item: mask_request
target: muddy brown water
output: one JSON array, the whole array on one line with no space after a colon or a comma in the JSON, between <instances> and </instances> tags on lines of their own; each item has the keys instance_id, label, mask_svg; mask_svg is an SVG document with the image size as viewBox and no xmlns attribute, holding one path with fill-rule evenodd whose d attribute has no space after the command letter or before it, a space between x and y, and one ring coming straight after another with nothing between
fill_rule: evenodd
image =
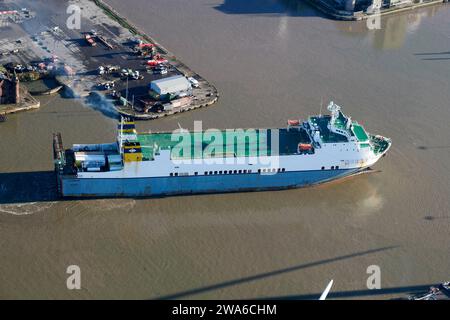
<instances>
[{"instance_id":1,"label":"muddy brown water","mask_svg":"<svg viewBox=\"0 0 450 320\"><path fill-rule=\"evenodd\" d=\"M450 6L439 6L383 18L380 30L368 30L365 23L336 22L325 18L309 7L288 5L278 1L198 0L155 0L150 3L143 0L107 0L121 13L155 38L191 67L217 86L221 94L220 102L212 107L152 122L139 123L139 130L171 130L181 126L191 128L194 120L202 120L204 128L234 128L284 126L287 118L303 117L319 112L321 97L326 102L331 99L344 107L344 111L365 125L370 132L383 134L393 139L393 150L375 166L380 172L311 188L276 192L244 193L152 199L130 199L63 201L55 199L51 172L52 168L51 133L60 130L65 144L106 142L115 139L115 120L100 111L84 106L78 101L61 97L43 97L41 110L9 116L7 123L0 123L0 298L217 298L316 297L333 278L332 296L346 298L383 298L407 294L417 287L449 280L450 260L450 140L450 86ZM82 273L82 290L69 292L66 287L66 268L70 265L79 265ZM369 265L380 266L382 291L369 291L366 285Z\"/></svg>"}]
</instances>

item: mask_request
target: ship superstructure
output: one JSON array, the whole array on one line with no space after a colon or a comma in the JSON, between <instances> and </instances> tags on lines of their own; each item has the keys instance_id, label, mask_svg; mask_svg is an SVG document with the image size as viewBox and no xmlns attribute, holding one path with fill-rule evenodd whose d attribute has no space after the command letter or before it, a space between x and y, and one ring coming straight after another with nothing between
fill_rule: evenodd
<instances>
[{"instance_id":1,"label":"ship superstructure","mask_svg":"<svg viewBox=\"0 0 450 320\"><path fill-rule=\"evenodd\" d=\"M285 189L311 185L329 181L355 174L372 166L387 152L391 145L390 139L367 133L362 125L343 114L339 106L331 102L328 107L330 114L309 117L307 121L289 120L287 128L271 129L210 130L190 132L182 129L172 132L148 133L137 133L134 121L122 120L118 127L117 141L109 144L78 144L64 151L60 134L54 135L54 155L60 193L67 197L139 197L207 193Z\"/></svg>"}]
</instances>

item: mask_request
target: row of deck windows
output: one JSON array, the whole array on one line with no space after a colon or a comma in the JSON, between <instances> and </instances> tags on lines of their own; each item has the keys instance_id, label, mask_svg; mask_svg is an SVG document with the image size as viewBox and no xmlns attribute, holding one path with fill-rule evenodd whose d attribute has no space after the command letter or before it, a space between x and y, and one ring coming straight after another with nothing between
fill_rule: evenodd
<instances>
[{"instance_id":1,"label":"row of deck windows","mask_svg":"<svg viewBox=\"0 0 450 320\"><path fill-rule=\"evenodd\" d=\"M243 174L252 173L252 170L247 170L243 169L245 170L235 170L215 171L206 171L205 170L204 175L214 175L221 174L219 175L225 174L223 175L238 174ZM258 173L281 172L285 172L285 168L280 168L276 169L258 169ZM178 176L181 174L177 173L170 173L170 176ZM197 176L199 172L195 172L194 175ZM186 175L188 174L184 174L182 175Z\"/></svg>"},{"instance_id":2,"label":"row of deck windows","mask_svg":"<svg viewBox=\"0 0 450 320\"><path fill-rule=\"evenodd\" d=\"M274 168L272 169L258 169L258 173L266 173L275 172L273 173L278 172L285 172L285 168L280 168L276 169Z\"/></svg>"},{"instance_id":3,"label":"row of deck windows","mask_svg":"<svg viewBox=\"0 0 450 320\"><path fill-rule=\"evenodd\" d=\"M252 170L228 170L223 171L205 171L204 175L227 174L240 174L244 173L244 174L248 173L252 173Z\"/></svg>"}]
</instances>

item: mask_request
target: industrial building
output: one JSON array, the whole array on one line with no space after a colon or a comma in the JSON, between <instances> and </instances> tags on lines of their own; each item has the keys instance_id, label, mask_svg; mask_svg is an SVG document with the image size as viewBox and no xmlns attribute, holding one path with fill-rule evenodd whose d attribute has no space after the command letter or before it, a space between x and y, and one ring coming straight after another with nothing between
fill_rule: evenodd
<instances>
[{"instance_id":1,"label":"industrial building","mask_svg":"<svg viewBox=\"0 0 450 320\"><path fill-rule=\"evenodd\" d=\"M153 81L149 84L150 90L150 94L155 98L159 100L168 100L172 99L176 97L181 97L188 96L192 95L192 86L188 79L182 75L174 76Z\"/></svg>"}]
</instances>

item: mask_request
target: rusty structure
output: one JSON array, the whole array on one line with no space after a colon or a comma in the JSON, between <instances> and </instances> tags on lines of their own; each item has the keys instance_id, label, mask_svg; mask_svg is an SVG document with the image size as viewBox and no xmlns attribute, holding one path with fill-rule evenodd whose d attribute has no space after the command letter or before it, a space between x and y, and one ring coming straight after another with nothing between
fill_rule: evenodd
<instances>
[{"instance_id":1,"label":"rusty structure","mask_svg":"<svg viewBox=\"0 0 450 320\"><path fill-rule=\"evenodd\" d=\"M5 78L1 80L0 81L0 105L5 104L20 104L21 100L20 87L20 82L16 76L14 76L12 80Z\"/></svg>"}]
</instances>

